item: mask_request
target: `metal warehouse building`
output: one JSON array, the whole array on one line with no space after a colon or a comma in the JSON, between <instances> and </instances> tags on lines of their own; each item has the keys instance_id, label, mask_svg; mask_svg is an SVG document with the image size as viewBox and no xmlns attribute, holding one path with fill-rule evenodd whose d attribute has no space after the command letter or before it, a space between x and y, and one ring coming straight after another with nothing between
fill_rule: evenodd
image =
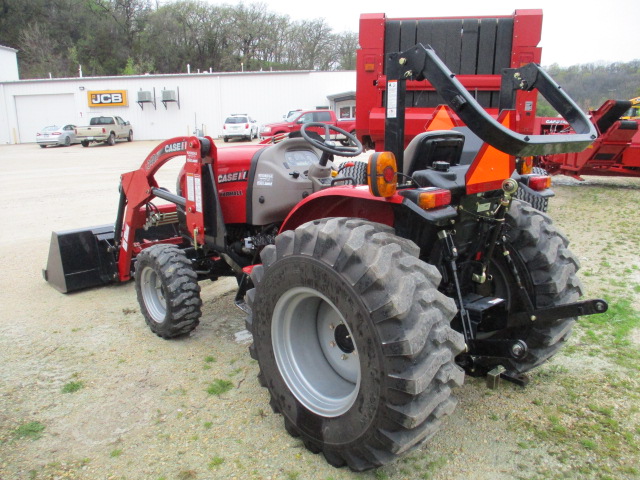
<instances>
[{"instance_id":1,"label":"metal warehouse building","mask_svg":"<svg viewBox=\"0 0 640 480\"><path fill-rule=\"evenodd\" d=\"M85 77L54 79L19 80L15 49L0 46L0 144L10 144L35 142L36 133L46 125L87 124L93 115L117 115L132 123L135 138L141 140L163 139L181 135L192 135L197 128L205 135L220 136L225 118L232 113L247 113L261 124L280 120L286 111L299 108L327 107L337 111L354 111L356 76L355 71L333 72L299 71L275 72L245 72L225 73L205 72L178 74L105 77Z\"/></svg>"}]
</instances>

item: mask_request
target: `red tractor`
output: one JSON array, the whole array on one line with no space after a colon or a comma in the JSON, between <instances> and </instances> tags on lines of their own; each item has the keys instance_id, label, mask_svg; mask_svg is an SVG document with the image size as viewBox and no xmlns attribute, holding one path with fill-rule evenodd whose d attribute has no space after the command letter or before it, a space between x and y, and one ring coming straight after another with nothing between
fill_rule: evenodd
<instances>
[{"instance_id":1,"label":"red tractor","mask_svg":"<svg viewBox=\"0 0 640 480\"><path fill-rule=\"evenodd\" d=\"M582 150L597 138L591 122L535 63L510 71L503 94L538 89L569 122L575 133L568 135L524 135L510 130L507 110L497 120L488 115L430 48L420 45L388 56L385 150L371 155L363 178L356 162L335 169L334 156L356 156L363 150L360 142L346 131L338 131L353 143L347 147L331 139L333 126L305 124L300 136L269 145L238 146L217 150L211 138L181 137L165 141L150 154L138 170L122 175L120 204L115 225L70 232L54 232L46 279L63 292L134 277L141 310L152 331L165 339L187 334L197 326L201 316L200 281L235 275L239 285L236 303L247 312L247 327L254 337L249 351L260 367L259 382L270 391L272 409L282 414L287 432L302 439L309 450L323 453L329 463L359 471L384 465L430 438L457 404L452 391L463 382L465 371L476 376L501 370L505 378L524 383L524 373L548 360L566 342L577 316L605 312L608 304L601 300L580 301L579 262L550 218L513 197L520 185L544 192L548 185L546 177L516 174L515 163L520 157ZM465 148L465 134L454 131L423 132L404 149L404 103L407 80L428 80L480 141L471 164L459 162ZM175 155L187 157L174 194L158 186L153 174ZM171 203L154 205L156 197ZM320 126L323 136L311 132Z\"/></svg>"}]
</instances>

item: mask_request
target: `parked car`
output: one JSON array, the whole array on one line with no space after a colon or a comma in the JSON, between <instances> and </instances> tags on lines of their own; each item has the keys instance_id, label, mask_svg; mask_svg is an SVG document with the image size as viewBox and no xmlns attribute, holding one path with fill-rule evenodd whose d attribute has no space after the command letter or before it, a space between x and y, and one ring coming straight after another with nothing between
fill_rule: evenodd
<instances>
[{"instance_id":1,"label":"parked car","mask_svg":"<svg viewBox=\"0 0 640 480\"><path fill-rule=\"evenodd\" d=\"M98 116L91 118L88 126L76 127L75 133L83 147L87 147L94 142L103 142L111 146L115 145L116 140L122 139L131 142L133 139L133 130L129 121L124 121L120 116Z\"/></svg>"},{"instance_id":2,"label":"parked car","mask_svg":"<svg viewBox=\"0 0 640 480\"><path fill-rule=\"evenodd\" d=\"M41 131L36 134L36 141L41 148L45 148L49 145L59 145L68 146L81 142L76 138L75 129L75 125L69 124L62 127L55 125L44 127Z\"/></svg>"},{"instance_id":3,"label":"parked car","mask_svg":"<svg viewBox=\"0 0 640 480\"><path fill-rule=\"evenodd\" d=\"M336 126L349 133L355 135L355 119L337 119L334 111L325 109L318 110L306 110L292 111L284 121L266 124L261 127L260 134L260 139L270 139L275 136L294 132L300 130L304 124L309 122L320 123ZM338 138L345 146L349 144L348 139L343 137ZM317 133L323 134L322 129L312 129L317 131Z\"/></svg>"},{"instance_id":4,"label":"parked car","mask_svg":"<svg viewBox=\"0 0 640 480\"><path fill-rule=\"evenodd\" d=\"M256 121L246 114L232 114L231 116L227 117L223 126L223 137L225 143L231 138L238 138L250 140L258 137L258 125Z\"/></svg>"}]
</instances>

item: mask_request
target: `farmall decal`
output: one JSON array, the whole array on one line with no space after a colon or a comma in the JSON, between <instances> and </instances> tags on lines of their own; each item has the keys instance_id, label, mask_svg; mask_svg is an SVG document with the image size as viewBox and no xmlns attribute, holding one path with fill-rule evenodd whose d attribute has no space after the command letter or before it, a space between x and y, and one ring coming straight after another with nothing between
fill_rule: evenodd
<instances>
[{"instance_id":1,"label":"farmall decal","mask_svg":"<svg viewBox=\"0 0 640 480\"><path fill-rule=\"evenodd\" d=\"M88 103L89 107L97 107L120 106L128 106L127 90L108 90L106 91L88 91Z\"/></svg>"},{"instance_id":2,"label":"farmall decal","mask_svg":"<svg viewBox=\"0 0 640 480\"><path fill-rule=\"evenodd\" d=\"M247 181L248 171L239 171L223 174L218 175L217 183L219 184L231 182Z\"/></svg>"}]
</instances>

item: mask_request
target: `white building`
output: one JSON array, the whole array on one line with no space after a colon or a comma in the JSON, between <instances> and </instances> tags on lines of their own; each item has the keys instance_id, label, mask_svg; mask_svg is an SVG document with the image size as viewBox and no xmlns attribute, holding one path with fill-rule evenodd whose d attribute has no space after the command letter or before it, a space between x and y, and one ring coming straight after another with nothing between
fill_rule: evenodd
<instances>
[{"instance_id":1,"label":"white building","mask_svg":"<svg viewBox=\"0 0 640 480\"><path fill-rule=\"evenodd\" d=\"M191 73L182 74L25 80L18 80L16 50L0 46L0 144L9 144L35 142L36 133L46 125L70 123L80 125L88 124L90 117L97 115L116 115L131 122L137 140L162 139L191 134L197 129L212 137L220 136L225 118L231 113L247 113L261 124L280 120L286 111L299 108L329 107L338 113L355 106L356 71L330 72L300 71L277 72ZM339 92L349 92L353 95L335 95Z\"/></svg>"}]
</instances>

